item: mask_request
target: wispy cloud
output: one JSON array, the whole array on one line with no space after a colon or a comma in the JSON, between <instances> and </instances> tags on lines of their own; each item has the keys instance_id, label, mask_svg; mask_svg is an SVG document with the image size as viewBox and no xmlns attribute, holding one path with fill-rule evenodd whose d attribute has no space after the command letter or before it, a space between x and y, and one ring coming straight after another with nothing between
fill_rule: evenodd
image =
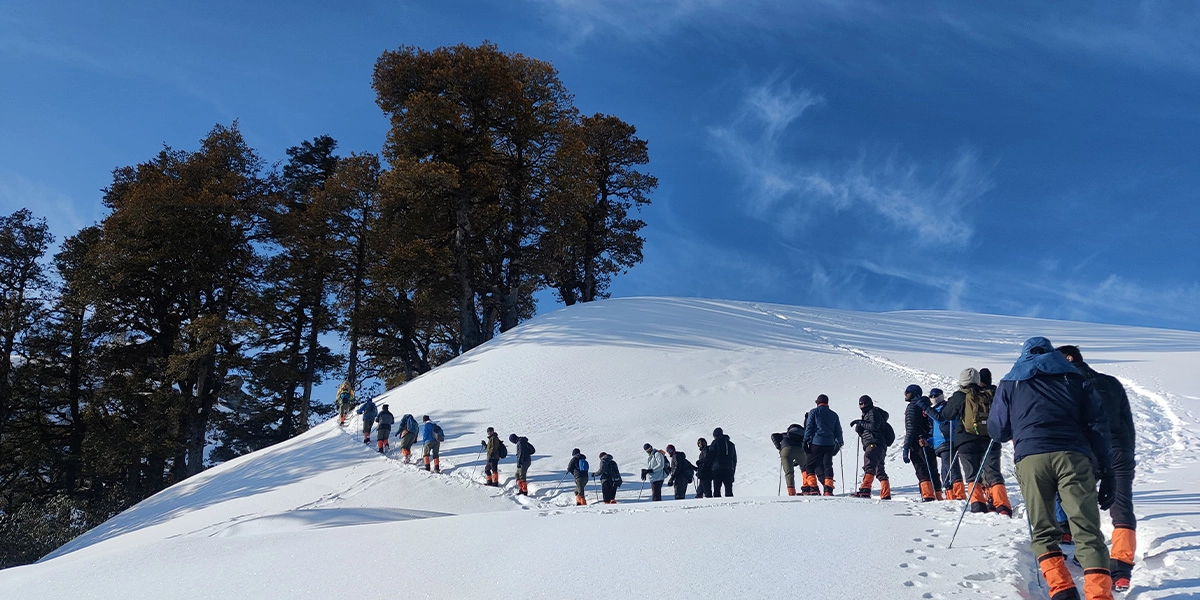
<instances>
[{"instance_id":1,"label":"wispy cloud","mask_svg":"<svg viewBox=\"0 0 1200 600\"><path fill-rule=\"evenodd\" d=\"M47 185L36 182L11 171L0 168L0 212L7 215L23 208L29 209L37 218L45 218L51 232L59 242L98 220L100 214L82 215L78 212L79 204L66 194Z\"/></svg>"},{"instance_id":2,"label":"wispy cloud","mask_svg":"<svg viewBox=\"0 0 1200 600\"><path fill-rule=\"evenodd\" d=\"M882 157L863 149L855 159L817 164L801 163L790 157L784 135L808 110L825 102L822 96L808 89L794 89L790 83L775 77L746 91L740 109L729 124L709 128L710 147L735 171L742 183L747 209L757 218L779 224L781 229L794 231L812 225L817 208L835 212L857 207L869 210L899 230L917 233L917 243L937 237L941 242L964 246L975 232L963 211L993 187L986 168L982 168L973 149L958 149L948 162L923 166L893 150Z\"/></svg>"}]
</instances>

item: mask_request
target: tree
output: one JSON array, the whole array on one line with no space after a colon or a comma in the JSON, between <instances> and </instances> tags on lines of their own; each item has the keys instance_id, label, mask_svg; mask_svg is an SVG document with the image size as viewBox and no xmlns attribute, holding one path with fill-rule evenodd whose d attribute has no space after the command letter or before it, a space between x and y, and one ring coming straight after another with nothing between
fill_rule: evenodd
<instances>
[{"instance_id":1,"label":"tree","mask_svg":"<svg viewBox=\"0 0 1200 600\"><path fill-rule=\"evenodd\" d=\"M646 223L630 217L629 211L651 203L647 195L657 186L657 179L635 169L649 161L647 143L637 137L635 128L616 117L597 113L567 127L562 146L556 157L553 179L553 192L546 204L546 231L541 240L547 282L566 305L607 297L607 290L613 275L624 272L641 261L644 239L637 234Z\"/></svg>"},{"instance_id":2,"label":"tree","mask_svg":"<svg viewBox=\"0 0 1200 600\"><path fill-rule=\"evenodd\" d=\"M516 54L501 53L493 43L474 47L462 45L427 52L410 46L384 53L376 63L373 82L379 106L389 115L391 126L383 153L391 167L384 176L389 192L403 197L395 202L405 223L403 242L426 247L433 262L453 284L460 352L474 347L533 314L532 295L541 280L533 264L550 161L559 142L559 126L574 115L571 98L549 64Z\"/></svg>"},{"instance_id":3,"label":"tree","mask_svg":"<svg viewBox=\"0 0 1200 600\"><path fill-rule=\"evenodd\" d=\"M4 432L13 410L13 358L19 350L24 337L37 321L44 308L44 299L39 295L44 292L48 282L40 261L53 240L44 219L35 220L29 210L21 209L9 216L0 218L0 437Z\"/></svg>"}]
</instances>

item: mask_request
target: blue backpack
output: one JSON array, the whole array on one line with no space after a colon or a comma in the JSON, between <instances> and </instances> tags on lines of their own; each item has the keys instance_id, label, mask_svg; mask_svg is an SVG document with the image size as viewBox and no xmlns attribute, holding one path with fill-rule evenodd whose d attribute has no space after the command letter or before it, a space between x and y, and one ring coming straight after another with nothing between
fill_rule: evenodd
<instances>
[{"instance_id":1,"label":"blue backpack","mask_svg":"<svg viewBox=\"0 0 1200 600\"><path fill-rule=\"evenodd\" d=\"M589 474L589 468L590 466L587 460L583 458L579 458L577 465L577 474L582 474L586 476Z\"/></svg>"}]
</instances>

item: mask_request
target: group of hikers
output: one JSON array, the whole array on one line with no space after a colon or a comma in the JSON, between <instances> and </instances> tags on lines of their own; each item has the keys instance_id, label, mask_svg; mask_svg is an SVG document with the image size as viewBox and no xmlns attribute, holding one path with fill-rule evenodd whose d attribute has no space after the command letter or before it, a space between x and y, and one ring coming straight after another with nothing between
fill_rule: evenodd
<instances>
[{"instance_id":1,"label":"group of hikers","mask_svg":"<svg viewBox=\"0 0 1200 600\"><path fill-rule=\"evenodd\" d=\"M958 389L948 396L936 387L926 395L917 383L905 388L904 436L901 444L903 462L914 468L922 501L963 500L971 513L994 512L1012 518L1013 511L1000 465L1000 444L1013 441L1017 480L1025 501L1033 549L1053 600L1080 598L1061 546L1075 545L1075 559L1084 570L1084 598L1111 599L1113 590L1128 590L1136 546L1136 523L1132 503L1135 431L1128 396L1118 379L1091 369L1076 346L1054 347L1044 336L1027 339L1012 369L995 386L989 369L964 368L957 377ZM802 420L771 436L781 458L781 472L789 495L797 495L795 469L801 470L800 495L835 495L833 460L844 444L841 420L824 393ZM669 443L662 451L645 443L646 462L640 473L643 482L650 481L652 501L661 501L663 484L673 488L676 500L686 498L688 485L695 480L697 498L731 495L737 463L736 445L717 427L710 442L700 437L695 463ZM897 438L887 413L865 394L858 399L861 417L850 422L863 449L862 479L851 496L871 499L875 480L879 482L879 499L890 500L892 492L885 466L886 450ZM623 479L612 455L601 451L597 469L592 471L585 455L575 448L565 472L575 480L576 505L585 505L588 477L599 478L604 503L613 503ZM364 402L357 412L363 415L364 443L369 443L372 424L376 425L378 452L386 452L394 419L385 403L377 414L373 400ZM508 456L507 448L491 426L479 452L486 453L486 486L500 486L498 462ZM438 449L445 436L426 414L419 432L424 445L424 469L439 472ZM527 472L535 450L527 438L513 434L508 439L516 446L518 494L528 495ZM403 415L398 434L406 463L419 428L412 415ZM1100 528L1099 510L1110 510L1114 528L1111 554ZM351 393L344 409L340 388L338 402L341 425L353 404Z\"/></svg>"}]
</instances>

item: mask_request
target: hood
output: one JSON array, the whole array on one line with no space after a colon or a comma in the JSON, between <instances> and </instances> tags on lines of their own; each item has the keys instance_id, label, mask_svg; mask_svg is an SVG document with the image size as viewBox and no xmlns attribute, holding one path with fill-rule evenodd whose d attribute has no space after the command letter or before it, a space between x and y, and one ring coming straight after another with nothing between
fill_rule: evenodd
<instances>
[{"instance_id":1,"label":"hood","mask_svg":"<svg viewBox=\"0 0 1200 600\"><path fill-rule=\"evenodd\" d=\"M1080 372L1061 353L1057 352L1049 340L1043 337L1032 337L1025 342L1020 355L1009 372L1001 379L1006 380L1021 381L1030 379L1039 374L1063 374Z\"/></svg>"}]
</instances>

